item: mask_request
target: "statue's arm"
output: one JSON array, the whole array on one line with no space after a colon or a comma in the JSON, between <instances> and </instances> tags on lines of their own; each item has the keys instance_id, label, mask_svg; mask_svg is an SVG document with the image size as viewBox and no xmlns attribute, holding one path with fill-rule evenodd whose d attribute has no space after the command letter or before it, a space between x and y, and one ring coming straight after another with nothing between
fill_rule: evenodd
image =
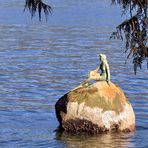
<instances>
[{"instance_id":1,"label":"statue's arm","mask_svg":"<svg viewBox=\"0 0 148 148\"><path fill-rule=\"evenodd\" d=\"M107 72L106 70L107 74L107 81L109 85L110 83L110 69L108 64L106 64L106 68Z\"/></svg>"},{"instance_id":2,"label":"statue's arm","mask_svg":"<svg viewBox=\"0 0 148 148\"><path fill-rule=\"evenodd\" d=\"M97 68L98 69L93 70L97 72L100 70L100 64Z\"/></svg>"}]
</instances>

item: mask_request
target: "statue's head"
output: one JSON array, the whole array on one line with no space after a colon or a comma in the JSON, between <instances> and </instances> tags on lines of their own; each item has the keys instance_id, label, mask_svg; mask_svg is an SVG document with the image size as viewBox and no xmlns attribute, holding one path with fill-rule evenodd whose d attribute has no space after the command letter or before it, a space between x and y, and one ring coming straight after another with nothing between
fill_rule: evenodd
<instances>
[{"instance_id":1,"label":"statue's head","mask_svg":"<svg viewBox=\"0 0 148 148\"><path fill-rule=\"evenodd\" d=\"M99 54L100 61L105 62L107 61L106 56L105 54Z\"/></svg>"}]
</instances>

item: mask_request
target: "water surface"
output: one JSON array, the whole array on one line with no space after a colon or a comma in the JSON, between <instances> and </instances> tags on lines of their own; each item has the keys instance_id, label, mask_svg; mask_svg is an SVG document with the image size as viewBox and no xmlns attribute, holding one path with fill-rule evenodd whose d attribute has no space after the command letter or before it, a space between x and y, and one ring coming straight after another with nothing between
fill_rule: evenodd
<instances>
[{"instance_id":1,"label":"water surface","mask_svg":"<svg viewBox=\"0 0 148 148\"><path fill-rule=\"evenodd\" d=\"M72 147L97 147L102 148L106 147L111 148L119 147L124 148L136 148L148 147L148 72L146 68L140 69L135 77L132 67L132 62L129 60L125 66L125 56L123 44L121 41L109 40L110 34L121 20L119 8L110 5L110 1L83 0L71 1L65 0L45 1L52 4L54 10L52 15L47 22L43 21L40 23L37 16L31 21L29 12L23 13L24 1L14 0L8 2L1 0L0 5L0 62L0 138L0 147L12 148L21 147L29 148L34 147L53 147L57 148ZM98 57L98 53L106 53L111 69L111 80L119 84L126 94L134 109L136 116L136 131L128 134L105 134L97 136L88 136L84 135L78 136L57 133L53 131L58 127L58 123L55 114L54 106L57 100L68 91L76 86L85 79L89 71L96 68L99 64Z\"/></svg>"}]
</instances>

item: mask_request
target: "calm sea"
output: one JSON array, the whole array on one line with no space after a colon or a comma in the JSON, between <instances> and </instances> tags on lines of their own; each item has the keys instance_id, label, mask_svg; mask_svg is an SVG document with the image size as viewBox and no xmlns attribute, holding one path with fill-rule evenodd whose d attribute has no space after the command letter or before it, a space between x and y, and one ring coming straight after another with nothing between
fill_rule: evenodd
<instances>
[{"instance_id":1,"label":"calm sea","mask_svg":"<svg viewBox=\"0 0 148 148\"><path fill-rule=\"evenodd\" d=\"M100 1L98 0L48 0L46 2L53 6L53 12L46 23L44 16L42 22L38 22L38 15L31 20L29 12L23 12L25 0L12 0L8 1L4 0L0 0L0 147L3 148L55 148L110 148L148 148L148 71L144 63L143 69L138 71L137 75L134 75L131 59L125 64L126 56L123 42L114 40L109 40L110 34L122 20L119 7L109 5L111 0ZM97 136L89 136L83 135L79 136L55 133L58 123L55 114L54 106L56 102L60 97L83 81L86 77L89 71L97 67L99 63L98 56L99 53L106 53L111 69L111 80L119 84L126 94L134 109L136 116L136 131L128 134L123 133L119 134L105 134Z\"/></svg>"}]
</instances>

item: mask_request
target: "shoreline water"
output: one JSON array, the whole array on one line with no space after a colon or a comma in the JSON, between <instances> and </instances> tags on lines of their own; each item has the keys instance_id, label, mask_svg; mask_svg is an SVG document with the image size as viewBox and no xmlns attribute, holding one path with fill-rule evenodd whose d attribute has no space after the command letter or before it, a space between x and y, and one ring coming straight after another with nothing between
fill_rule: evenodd
<instances>
[{"instance_id":1,"label":"shoreline water","mask_svg":"<svg viewBox=\"0 0 148 148\"><path fill-rule=\"evenodd\" d=\"M38 20L38 15L31 21L29 12L23 12L23 2L13 7L3 0L1 1L0 28L0 41L1 45L0 50L0 112L1 116L0 133L0 147L7 147L80 147L97 147L97 146L110 148L118 146L126 148L130 147L137 148L147 147L148 132L148 122L147 118L148 114L148 87L147 83L148 79L147 70L144 66L135 76L132 67L132 62L129 61L125 66L126 55L123 42L115 40L109 40L110 34L114 29L120 20L120 14L115 6L110 6L107 0L101 2L97 1L73 1L69 2L65 0L60 8L59 0L51 1L55 8L52 16L50 16L47 24L44 20L40 23ZM59 134L53 131L58 127L58 122L56 118L54 106L57 100L63 95L83 81L90 70L94 69L99 65L98 54L102 52L107 55L111 69L111 80L119 85L123 89L132 105L136 115L136 131L128 134L108 134L97 136L80 136L63 134ZM19 0L13 0L14 6Z\"/></svg>"}]
</instances>

